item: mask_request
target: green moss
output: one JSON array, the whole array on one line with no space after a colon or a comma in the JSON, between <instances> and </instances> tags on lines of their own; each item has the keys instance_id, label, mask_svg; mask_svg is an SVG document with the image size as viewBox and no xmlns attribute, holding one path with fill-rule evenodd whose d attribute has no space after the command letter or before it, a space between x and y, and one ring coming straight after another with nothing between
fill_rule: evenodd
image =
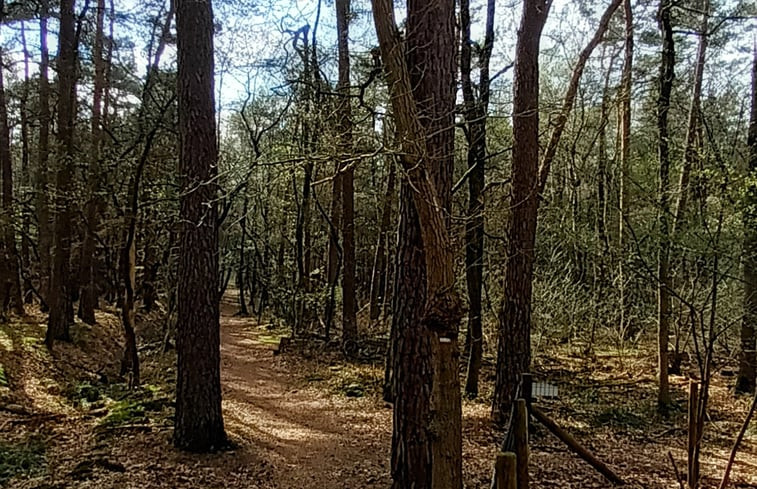
<instances>
[{"instance_id":1,"label":"green moss","mask_svg":"<svg viewBox=\"0 0 757 489\"><path fill-rule=\"evenodd\" d=\"M45 469L45 447L41 442L34 440L28 440L18 444L0 443L0 485L3 485L16 476L33 476L42 473Z\"/></svg>"},{"instance_id":2,"label":"green moss","mask_svg":"<svg viewBox=\"0 0 757 489\"><path fill-rule=\"evenodd\" d=\"M114 403L109 406L109 413L99 422L100 426L107 427L113 427L131 424L140 424L145 423L149 420L146 415L146 409L142 402L131 399L125 399Z\"/></svg>"},{"instance_id":3,"label":"green moss","mask_svg":"<svg viewBox=\"0 0 757 489\"><path fill-rule=\"evenodd\" d=\"M0 387L9 387L9 383L6 372L4 367L1 363L0 366Z\"/></svg>"}]
</instances>

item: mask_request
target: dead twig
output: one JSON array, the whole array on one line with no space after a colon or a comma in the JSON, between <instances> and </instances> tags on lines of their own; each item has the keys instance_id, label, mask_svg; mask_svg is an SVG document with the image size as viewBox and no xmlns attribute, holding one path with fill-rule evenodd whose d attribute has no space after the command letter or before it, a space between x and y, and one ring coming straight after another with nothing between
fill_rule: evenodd
<instances>
[{"instance_id":1,"label":"dead twig","mask_svg":"<svg viewBox=\"0 0 757 489\"><path fill-rule=\"evenodd\" d=\"M685 489L684 483L678 468L671 451L668 451L668 456L670 461L673 468L676 479L679 483L680 489Z\"/></svg>"}]
</instances>

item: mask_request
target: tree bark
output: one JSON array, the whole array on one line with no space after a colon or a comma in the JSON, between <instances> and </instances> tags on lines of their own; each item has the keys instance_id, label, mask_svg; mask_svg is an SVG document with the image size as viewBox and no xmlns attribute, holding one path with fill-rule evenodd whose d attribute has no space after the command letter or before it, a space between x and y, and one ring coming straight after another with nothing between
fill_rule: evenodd
<instances>
[{"instance_id":1,"label":"tree bark","mask_svg":"<svg viewBox=\"0 0 757 489\"><path fill-rule=\"evenodd\" d=\"M45 343L51 348L55 340L70 341L69 322L72 317L72 282L70 276L70 265L72 214L71 196L73 192L74 152L74 131L76 92L76 54L74 0L61 0L60 7L59 50L57 63L59 95L58 100L58 119L56 191L52 256L52 269L48 304L50 309Z\"/></svg>"},{"instance_id":2,"label":"tree bark","mask_svg":"<svg viewBox=\"0 0 757 489\"><path fill-rule=\"evenodd\" d=\"M538 60L541 33L551 5L550 0L524 0L522 17L517 40L514 72L513 133L514 138L511 183L510 214L507 224L507 260L504 283L504 300L499 313L499 327L495 389L492 410L492 419L498 424L504 423L508 418L520 375L529 370L531 357L530 338L531 303L539 185L539 65Z\"/></svg>"},{"instance_id":3,"label":"tree bark","mask_svg":"<svg viewBox=\"0 0 757 489\"><path fill-rule=\"evenodd\" d=\"M621 96L620 116L621 120L620 137L620 168L619 208L618 231L619 269L619 324L621 332L626 330L627 317L625 264L626 258L626 222L628 218L628 205L629 199L628 186L631 161L630 143L631 117L632 74L634 41L633 35L633 16L631 0L623 0L624 10L625 35L624 44L624 62L622 71L620 92Z\"/></svg>"},{"instance_id":4,"label":"tree bark","mask_svg":"<svg viewBox=\"0 0 757 489\"><path fill-rule=\"evenodd\" d=\"M4 83L3 62L3 54L0 50L0 167L2 175L2 193L3 255L4 267L0 295L3 296L0 302L0 317L4 314L11 305L15 313L21 316L25 314L20 277L20 262L16 242L16 232L15 228L16 220L14 205L13 170L8 112ZM4 14L0 10L0 19Z\"/></svg>"},{"instance_id":5,"label":"tree bark","mask_svg":"<svg viewBox=\"0 0 757 489\"><path fill-rule=\"evenodd\" d=\"M457 337L463 307L454 289L454 256L449 235L448 223L454 142L455 67L454 1L446 0L431 2L412 0L408 2L407 39L403 42L396 24L391 0L372 0L374 19L402 151L400 161L406 173L401 192L401 218L393 328L396 340L394 355L396 366L394 385L395 400L392 451L392 472L395 488L462 488L461 417Z\"/></svg>"},{"instance_id":6,"label":"tree bark","mask_svg":"<svg viewBox=\"0 0 757 489\"><path fill-rule=\"evenodd\" d=\"M748 186L745 193L746 199L743 218L744 228L743 272L744 278L744 315L742 321L740 334L741 344L741 353L736 388L737 392L755 392L755 377L757 373L757 360L755 352L755 329L757 325L757 48L755 48L752 72L751 114L748 134L749 162Z\"/></svg>"},{"instance_id":7,"label":"tree bark","mask_svg":"<svg viewBox=\"0 0 757 489\"><path fill-rule=\"evenodd\" d=\"M174 443L178 448L199 452L218 450L227 444L221 408L219 303L217 292L219 288L217 185L216 181L218 152L216 140L213 72L213 14L210 0L177 0L176 11L178 47L178 91L181 189L180 210L181 221L178 281L177 354L177 383Z\"/></svg>"},{"instance_id":8,"label":"tree bark","mask_svg":"<svg viewBox=\"0 0 757 489\"><path fill-rule=\"evenodd\" d=\"M95 237L99 223L99 213L102 205L99 197L100 167L102 131L102 100L105 87L105 61L103 57L105 0L98 0L96 14L96 27L93 53L95 72L92 108L90 149L91 147L88 178L88 187L89 199L86 205L86 230L81 253L80 280L81 289L78 316L86 323L91 325L96 323L94 311L98 306L98 295L96 289L94 271L96 242Z\"/></svg>"},{"instance_id":9,"label":"tree bark","mask_svg":"<svg viewBox=\"0 0 757 489\"><path fill-rule=\"evenodd\" d=\"M675 51L671 18L672 3L668 0L661 0L658 15L659 26L662 37L662 53L659 80L659 91L657 106L658 149L659 165L659 194L658 223L659 227L658 258L658 379L659 383L658 404L661 410L665 410L670 402L668 371L668 341L671 315L670 240L670 215L671 211L670 200L671 189L670 180L670 166L668 120L671 93L674 77Z\"/></svg>"},{"instance_id":10,"label":"tree bark","mask_svg":"<svg viewBox=\"0 0 757 489\"><path fill-rule=\"evenodd\" d=\"M342 190L341 194L342 208L342 249L343 253L342 268L342 295L343 299L342 320L342 336L343 342L356 340L358 336L357 319L356 314L357 310L355 285L355 267L354 210L354 165L348 161L352 153L352 131L350 93L349 23L350 11L350 0L336 0L339 71L337 89L339 93L338 116L339 141Z\"/></svg>"},{"instance_id":11,"label":"tree bark","mask_svg":"<svg viewBox=\"0 0 757 489\"><path fill-rule=\"evenodd\" d=\"M40 25L39 106L39 133L37 171L36 176L37 216L39 228L38 235L40 293L43 298L42 310L48 309L49 291L51 272L52 227L50 209L48 198L48 188L51 178L51 172L49 168L49 139L51 118L50 113L49 54L47 39L47 19L49 14L48 0L41 0Z\"/></svg>"},{"instance_id":12,"label":"tree bark","mask_svg":"<svg viewBox=\"0 0 757 489\"><path fill-rule=\"evenodd\" d=\"M484 43L479 55L478 64L480 70L478 87L479 91L478 100L475 96L471 76L472 41L470 31L470 11L469 0L460 0L461 34L461 75L464 104L464 114L468 127L468 144L467 159L469 175L468 180L469 193L465 240L466 244L466 278L469 304L468 321L469 355L465 388L466 395L472 398L477 397L479 372L481 366L483 342L482 321L482 301L484 242L484 206L485 166L487 153L486 138L486 127L490 93L489 65L494 41L494 26L495 0L488 0Z\"/></svg>"}]
</instances>

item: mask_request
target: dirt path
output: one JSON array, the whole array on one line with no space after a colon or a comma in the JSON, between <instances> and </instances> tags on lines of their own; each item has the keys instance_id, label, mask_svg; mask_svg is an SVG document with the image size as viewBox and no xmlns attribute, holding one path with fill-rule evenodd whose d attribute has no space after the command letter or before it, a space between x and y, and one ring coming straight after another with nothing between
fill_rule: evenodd
<instances>
[{"instance_id":1,"label":"dirt path","mask_svg":"<svg viewBox=\"0 0 757 489\"><path fill-rule=\"evenodd\" d=\"M254 319L233 317L236 308L226 302L222 308L221 334L223 404L227 432L236 441L249 445L273 466L273 479L280 488L296 488L335 489L389 487L388 457L391 434L391 412L374 399L364 398L351 399L310 387L295 375L291 362L298 361L296 357L273 357L271 345L260 341L266 331L258 327Z\"/></svg>"}]
</instances>

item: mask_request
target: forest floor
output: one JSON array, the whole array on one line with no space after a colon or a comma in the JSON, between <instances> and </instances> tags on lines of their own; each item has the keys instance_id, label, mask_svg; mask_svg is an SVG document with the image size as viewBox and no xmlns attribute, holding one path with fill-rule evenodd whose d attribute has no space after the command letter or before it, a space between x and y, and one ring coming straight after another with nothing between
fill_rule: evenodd
<instances>
[{"instance_id":1,"label":"forest floor","mask_svg":"<svg viewBox=\"0 0 757 489\"><path fill-rule=\"evenodd\" d=\"M142 330L142 388L129 391L117 372L120 349L120 323L113 312L98 313L98 326L75 325L73 344L57 344L52 354L42 345L46 316L35 312L20 320L0 325L0 486L17 489L104 488L313 488L318 489L385 488L390 486L391 409L381 400L382 362L347 363L338 352L325 348L293 349L276 356L272 353L284 331L237 315L233 297L226 297L222 309L222 376L226 430L235 448L213 455L190 455L173 450L171 443L174 355L160 351L160 329L158 317L141 317ZM628 482L627 488L678 488L669 452L680 471L685 471L686 430L685 405L686 376L672 376L674 407L668 418L656 414L652 358L647 352L632 349L584 355L556 345L540 353L535 360L535 375L560 387L559 398L538 404ZM717 487L732 442L748 407L749 399L735 398L726 389L732 378L715 377L702 457L703 488ZM531 473L533 488L603 488L612 486L541 427L533 426ZM493 455L502 436L490 427L487 391L480 400L464 402L464 467L466 488L488 488ZM757 488L757 430L749 429L733 473L734 488ZM491 365L484 369L482 385L491 386Z\"/></svg>"}]
</instances>

